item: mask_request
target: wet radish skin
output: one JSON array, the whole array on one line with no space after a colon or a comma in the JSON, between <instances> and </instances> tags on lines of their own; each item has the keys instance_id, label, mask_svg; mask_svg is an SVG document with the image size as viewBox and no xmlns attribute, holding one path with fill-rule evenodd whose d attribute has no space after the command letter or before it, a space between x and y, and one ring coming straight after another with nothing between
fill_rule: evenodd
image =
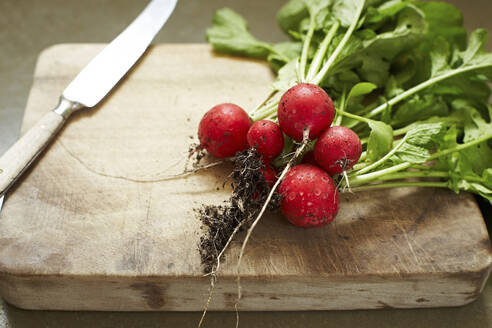
<instances>
[{"instance_id":1,"label":"wet radish skin","mask_svg":"<svg viewBox=\"0 0 492 328\"><path fill-rule=\"evenodd\" d=\"M281 98L279 103L278 112L278 118L279 124L283 132L295 140L302 141L303 137L303 131L309 128L309 139L313 140L319 136L322 132L330 126L333 120L335 112L332 100L324 90L316 85L305 83L300 83L287 90Z\"/></svg>"},{"instance_id":2,"label":"wet radish skin","mask_svg":"<svg viewBox=\"0 0 492 328\"><path fill-rule=\"evenodd\" d=\"M334 182L330 176L320 168L309 164L302 164L294 167L289 171L284 179L280 184L279 191L282 197L281 204L281 211L288 221L297 226L302 227L320 227L326 225L334 219L338 211L339 198L338 191Z\"/></svg>"},{"instance_id":3,"label":"wet radish skin","mask_svg":"<svg viewBox=\"0 0 492 328\"><path fill-rule=\"evenodd\" d=\"M272 188L277 180L276 171L270 166L265 166L264 168L260 169L260 172L262 172L266 181L270 187L271 188Z\"/></svg>"},{"instance_id":4,"label":"wet radish skin","mask_svg":"<svg viewBox=\"0 0 492 328\"><path fill-rule=\"evenodd\" d=\"M202 147L215 156L219 158L224 158L233 156L238 152L248 148L247 135L249 129L251 125L251 121L247 113L240 107L231 103L223 103L213 107L205 114L200 122L198 132L198 136Z\"/></svg>"},{"instance_id":5,"label":"wet radish skin","mask_svg":"<svg viewBox=\"0 0 492 328\"><path fill-rule=\"evenodd\" d=\"M362 147L361 142L357 134L350 129L342 126L335 126L331 127L321 134L316 143L314 150L315 159L319 166L328 172L332 176L343 172L350 169L356 164L360 157L362 152Z\"/></svg>"},{"instance_id":6,"label":"wet radish skin","mask_svg":"<svg viewBox=\"0 0 492 328\"><path fill-rule=\"evenodd\" d=\"M284 139L282 131L276 123L266 120L261 120L254 123L250 128L247 134L248 143L250 147L256 147L257 151L263 158L264 162L269 163L282 152L284 144Z\"/></svg>"},{"instance_id":7,"label":"wet radish skin","mask_svg":"<svg viewBox=\"0 0 492 328\"><path fill-rule=\"evenodd\" d=\"M268 184L270 188L274 188L273 187L277 180L276 171L270 166L268 165L260 169L260 171L263 175L265 180ZM258 195L257 193L256 193L252 195L253 199L256 199Z\"/></svg>"},{"instance_id":8,"label":"wet radish skin","mask_svg":"<svg viewBox=\"0 0 492 328\"><path fill-rule=\"evenodd\" d=\"M304 164L308 164L316 166L318 166L318 165L315 159L314 155L314 151L308 151L303 157L301 163Z\"/></svg>"}]
</instances>

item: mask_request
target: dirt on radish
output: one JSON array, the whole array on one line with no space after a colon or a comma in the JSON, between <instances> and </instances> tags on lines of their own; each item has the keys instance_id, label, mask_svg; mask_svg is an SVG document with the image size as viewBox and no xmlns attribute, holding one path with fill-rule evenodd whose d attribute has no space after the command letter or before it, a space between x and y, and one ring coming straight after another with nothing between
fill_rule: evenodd
<instances>
[{"instance_id":1,"label":"dirt on radish","mask_svg":"<svg viewBox=\"0 0 492 328\"><path fill-rule=\"evenodd\" d=\"M234 157L234 168L231 175L232 181L232 194L230 198L221 205L204 205L200 208L196 209L197 214L203 225L203 234L200 239L199 249L204 273L212 273L216 269L219 262L219 255L224 248L237 227L241 225L242 229L248 228L252 221L259 213L271 189L272 178L272 169L266 169L268 173L266 179L264 173L265 167L261 159L255 148L250 149L240 152ZM276 193L269 205L269 210L273 211L278 210L280 202L280 196Z\"/></svg>"}]
</instances>

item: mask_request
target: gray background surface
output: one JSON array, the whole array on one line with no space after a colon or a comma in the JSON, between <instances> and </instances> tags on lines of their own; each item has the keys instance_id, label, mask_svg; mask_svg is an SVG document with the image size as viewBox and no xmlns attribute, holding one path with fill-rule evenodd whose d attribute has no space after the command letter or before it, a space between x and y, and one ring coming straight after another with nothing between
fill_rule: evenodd
<instances>
[{"instance_id":1,"label":"gray background surface","mask_svg":"<svg viewBox=\"0 0 492 328\"><path fill-rule=\"evenodd\" d=\"M145 0L0 0L0 154L4 152L17 138L37 56L46 47L59 43L109 42L135 17L146 4ZM345 311L294 312L257 312L241 313L241 327L413 327L492 327L492 281L489 281L480 299L469 305L458 308L399 310ZM155 43L186 42L204 42L204 30L209 24L214 11L226 5L241 13L250 23L253 34L266 41L276 41L285 39L274 20L276 11L286 0L180 0L174 14L157 38ZM22 310L4 303L0 308L0 327L196 327L200 313L182 313L170 312L148 313L30 311ZM458 7L464 14L466 27L470 29L482 27L492 31L492 0L446 0ZM234 327L235 317L233 312L215 312L208 315L205 327Z\"/></svg>"}]
</instances>

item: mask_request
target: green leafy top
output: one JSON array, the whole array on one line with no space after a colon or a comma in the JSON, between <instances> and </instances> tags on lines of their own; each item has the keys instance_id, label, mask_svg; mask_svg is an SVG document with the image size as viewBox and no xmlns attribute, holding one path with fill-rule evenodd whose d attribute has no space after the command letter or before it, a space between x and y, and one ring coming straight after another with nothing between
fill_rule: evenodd
<instances>
[{"instance_id":1,"label":"green leafy top","mask_svg":"<svg viewBox=\"0 0 492 328\"><path fill-rule=\"evenodd\" d=\"M282 93L295 84L301 82L315 83L323 87L331 97L337 107L337 115L334 122L351 128L362 138L364 150L361 160L347 176L352 187L365 185L365 188L414 185L446 186L456 191L465 190L477 193L492 201L492 151L490 143L492 136L492 108L488 103L491 93L489 83L492 78L492 54L483 50L489 34L482 28L472 32L467 39L461 13L452 5L436 1L400 0L289 0L278 12L276 21L291 41L273 44L258 40L249 32L247 23L240 15L229 9L219 10L214 17L212 27L207 30L207 38L217 52L265 59L278 74L273 86L273 96L250 114L254 120L266 118L275 120L278 101ZM419 181L406 181L416 177Z\"/></svg>"}]
</instances>

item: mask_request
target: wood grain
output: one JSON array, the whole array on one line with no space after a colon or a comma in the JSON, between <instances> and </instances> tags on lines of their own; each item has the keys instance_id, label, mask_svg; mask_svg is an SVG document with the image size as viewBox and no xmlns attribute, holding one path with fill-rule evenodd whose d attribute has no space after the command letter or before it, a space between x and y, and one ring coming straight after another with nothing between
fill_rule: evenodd
<instances>
[{"instance_id":1,"label":"wood grain","mask_svg":"<svg viewBox=\"0 0 492 328\"><path fill-rule=\"evenodd\" d=\"M5 300L22 308L77 310L200 310L206 299L209 280L202 275L197 247L201 226L193 210L204 203L219 203L228 197L229 190L221 188L231 169L227 164L180 179L162 181L167 175L181 172L189 143L196 141L195 131L203 112L219 102L234 102L245 108L252 108L268 93L273 74L263 63L213 54L207 45L160 45L152 48L123 83L99 107L78 114L70 120L48 151L9 196L0 217L0 293ZM489 275L492 259L488 234L479 210L472 196L438 189L396 189L342 195L339 215L333 223L321 229L298 229L276 214L267 215L259 225L248 246L241 271L244 296L240 308L244 310L299 310L430 307L463 305L477 299ZM58 45L43 52L39 59L23 125L24 131L56 103L58 95L73 77L104 45ZM235 299L235 262L241 245L235 241L227 255L211 306L212 310L232 310Z\"/></svg>"}]
</instances>

